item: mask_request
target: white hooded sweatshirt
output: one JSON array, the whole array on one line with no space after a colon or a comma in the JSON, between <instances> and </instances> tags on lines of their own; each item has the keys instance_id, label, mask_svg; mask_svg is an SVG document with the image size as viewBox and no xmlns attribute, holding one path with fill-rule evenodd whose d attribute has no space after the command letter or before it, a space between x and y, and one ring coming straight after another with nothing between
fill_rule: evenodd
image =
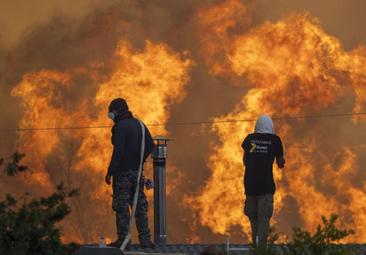
<instances>
[{"instance_id":1,"label":"white hooded sweatshirt","mask_svg":"<svg viewBox=\"0 0 366 255\"><path fill-rule=\"evenodd\" d=\"M271 134L275 134L274 127L273 128L273 123L270 117L266 115L261 115L257 120L255 126L255 128L254 133Z\"/></svg>"}]
</instances>

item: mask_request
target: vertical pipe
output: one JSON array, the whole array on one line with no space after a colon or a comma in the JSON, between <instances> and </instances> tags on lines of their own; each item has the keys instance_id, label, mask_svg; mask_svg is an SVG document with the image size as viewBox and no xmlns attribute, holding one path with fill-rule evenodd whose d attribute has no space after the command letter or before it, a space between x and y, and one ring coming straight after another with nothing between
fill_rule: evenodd
<instances>
[{"instance_id":1,"label":"vertical pipe","mask_svg":"<svg viewBox=\"0 0 366 255\"><path fill-rule=\"evenodd\" d=\"M166 169L167 147L167 141L170 139L163 137L155 137L154 139L157 143L153 153L154 191L154 242L158 244L167 244L166 221Z\"/></svg>"}]
</instances>

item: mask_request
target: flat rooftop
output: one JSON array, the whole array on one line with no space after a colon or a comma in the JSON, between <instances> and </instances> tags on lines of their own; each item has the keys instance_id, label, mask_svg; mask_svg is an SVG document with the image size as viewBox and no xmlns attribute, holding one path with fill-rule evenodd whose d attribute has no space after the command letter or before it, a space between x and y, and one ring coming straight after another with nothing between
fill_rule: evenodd
<instances>
[{"instance_id":1,"label":"flat rooftop","mask_svg":"<svg viewBox=\"0 0 366 255\"><path fill-rule=\"evenodd\" d=\"M184 255L182 254L189 255L199 255L203 249L211 245L216 245L226 251L226 244L175 244L159 245L154 249L142 249L136 244L131 245L131 251L127 251L125 255L142 255L146 254L153 255ZM366 255L366 244L347 244L346 246L353 250L355 253L355 255ZM239 251L235 250L230 252L226 255L246 255L250 253L247 251ZM249 245L237 244L230 244L230 248L238 249L242 248L249 248ZM280 245L276 245L277 249L280 249Z\"/></svg>"}]
</instances>

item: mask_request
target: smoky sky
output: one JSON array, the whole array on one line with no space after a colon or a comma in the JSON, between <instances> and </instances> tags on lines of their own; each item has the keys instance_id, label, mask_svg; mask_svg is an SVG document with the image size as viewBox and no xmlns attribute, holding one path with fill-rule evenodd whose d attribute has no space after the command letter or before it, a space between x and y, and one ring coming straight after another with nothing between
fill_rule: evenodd
<instances>
[{"instance_id":1,"label":"smoky sky","mask_svg":"<svg viewBox=\"0 0 366 255\"><path fill-rule=\"evenodd\" d=\"M197 10L223 1L211 0L196 1L192 0L121 1L87 0L63 1L34 0L30 1L22 0L6 1L0 1L0 128L13 128L18 126L22 115L22 110L19 99L10 96L10 90L20 82L24 74L44 69L65 71L94 62L108 63L98 70L101 75L99 82L108 77L112 70L110 66L117 43L121 38L126 38L137 48L143 48L146 40L165 43L178 52L188 51L195 64L190 73L190 81L187 88L187 95L181 103L172 105L170 109L170 122L177 122L206 120L229 113L246 92L246 88L235 86L227 86L233 81L226 77L216 77L209 74L208 68L200 56L199 39L195 25L195 14ZM168 172L168 177L175 178L183 176L185 181L168 201L168 220L171 242L185 242L193 228L190 224L193 218L189 209L182 206L182 198L185 194L197 191L200 185L205 182L211 173L207 166L207 161L212 143L217 142L217 137L206 129L193 126L167 127L173 140L169 148L169 165L174 165L174 172ZM366 0L322 0L318 1L298 0L253 0L244 2L249 4L253 18L253 27L268 20L275 21L290 13L306 11L318 18L326 32L340 39L346 49L351 49L360 44L366 44L366 30L362 28L366 21ZM71 91L63 92L64 105L70 111L79 104L78 97L92 98L97 88L97 82L86 76L81 75L74 78ZM8 155L16 149L17 133L0 133L1 144L0 155ZM202 242L216 242L222 240L222 236L215 235L205 226L196 231ZM295 209L279 217L279 221L287 219L299 219ZM60 158L50 158L46 161L52 165L61 165ZM297 206L291 198L287 200L288 208L293 208ZM62 177L58 174L52 174L55 182ZM347 127L339 128L338 134L343 134ZM88 177L78 173L78 178L83 179ZM11 189L12 183L8 183L5 187ZM95 237L88 236L84 239L91 240ZM174 225L181 226L175 230Z\"/></svg>"},{"instance_id":2,"label":"smoky sky","mask_svg":"<svg viewBox=\"0 0 366 255\"><path fill-rule=\"evenodd\" d=\"M366 31L361 28L366 19L366 13L363 11L366 7L366 2L361 0L353 0L349 1L343 0L328 0L314 1L298 0L300 1L282 0L271 1L269 0L258 0L256 6L256 13L258 21L268 20L277 20L285 15L295 11L299 12L306 11L319 19L322 26L326 32L340 39L346 49L351 49L360 44L364 44L366 41Z\"/></svg>"}]
</instances>

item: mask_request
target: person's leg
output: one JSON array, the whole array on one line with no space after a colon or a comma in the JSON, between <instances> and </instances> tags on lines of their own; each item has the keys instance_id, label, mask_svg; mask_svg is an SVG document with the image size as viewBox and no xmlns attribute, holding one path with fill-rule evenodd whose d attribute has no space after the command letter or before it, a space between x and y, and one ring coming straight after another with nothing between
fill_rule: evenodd
<instances>
[{"instance_id":1,"label":"person's leg","mask_svg":"<svg viewBox=\"0 0 366 255\"><path fill-rule=\"evenodd\" d=\"M270 226L270 220L272 216L273 212L273 195L269 194L266 195L262 196L261 196L258 202L258 240L259 245L264 246L268 245L267 244L267 237L269 232Z\"/></svg>"},{"instance_id":2,"label":"person's leg","mask_svg":"<svg viewBox=\"0 0 366 255\"><path fill-rule=\"evenodd\" d=\"M129 209L130 193L129 191L132 185L128 177L124 176L115 176L113 182L113 195L112 208L116 214L116 224L118 240L114 242L110 246L120 246L124 240L128 232L129 223L130 217Z\"/></svg>"},{"instance_id":3,"label":"person's leg","mask_svg":"<svg viewBox=\"0 0 366 255\"><path fill-rule=\"evenodd\" d=\"M257 214L258 206L258 198L255 196L249 196L247 195L245 200L244 213L249 219L250 221L252 233L252 241L255 246L256 243L257 236L258 230L258 212Z\"/></svg>"},{"instance_id":4,"label":"person's leg","mask_svg":"<svg viewBox=\"0 0 366 255\"><path fill-rule=\"evenodd\" d=\"M139 192L138 199L135 216L136 224L137 229L139 234L138 235L140 243L143 246L153 248L152 246L150 230L148 223L148 218L147 214L148 210L148 204L144 191L144 187L143 183L140 183L140 187Z\"/></svg>"}]
</instances>

